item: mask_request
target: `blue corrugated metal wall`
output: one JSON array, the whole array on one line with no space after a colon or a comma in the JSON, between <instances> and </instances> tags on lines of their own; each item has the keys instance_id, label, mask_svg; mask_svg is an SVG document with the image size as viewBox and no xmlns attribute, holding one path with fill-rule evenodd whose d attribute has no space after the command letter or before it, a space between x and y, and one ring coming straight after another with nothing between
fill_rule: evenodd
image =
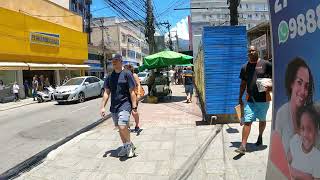
<instances>
[{"instance_id":1,"label":"blue corrugated metal wall","mask_svg":"<svg viewBox=\"0 0 320 180\"><path fill-rule=\"evenodd\" d=\"M234 108L238 103L240 81L239 76L242 65L247 62L247 43L246 28L242 26L219 26L215 27L204 27L203 34L204 63L205 85L205 108L207 114L234 114L235 112Z\"/></svg>"}]
</instances>

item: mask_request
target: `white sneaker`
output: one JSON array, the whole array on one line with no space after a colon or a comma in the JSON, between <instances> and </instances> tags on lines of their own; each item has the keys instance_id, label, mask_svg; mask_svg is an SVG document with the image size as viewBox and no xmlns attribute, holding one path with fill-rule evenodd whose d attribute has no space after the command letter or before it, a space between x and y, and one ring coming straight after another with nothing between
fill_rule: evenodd
<instances>
[{"instance_id":1,"label":"white sneaker","mask_svg":"<svg viewBox=\"0 0 320 180\"><path fill-rule=\"evenodd\" d=\"M127 146L127 157L130 158L134 156L135 156L135 145L134 147L133 143L129 144Z\"/></svg>"},{"instance_id":2,"label":"white sneaker","mask_svg":"<svg viewBox=\"0 0 320 180\"><path fill-rule=\"evenodd\" d=\"M127 149L125 145L124 144L121 148L120 152L118 154L119 157L123 157L127 155Z\"/></svg>"}]
</instances>

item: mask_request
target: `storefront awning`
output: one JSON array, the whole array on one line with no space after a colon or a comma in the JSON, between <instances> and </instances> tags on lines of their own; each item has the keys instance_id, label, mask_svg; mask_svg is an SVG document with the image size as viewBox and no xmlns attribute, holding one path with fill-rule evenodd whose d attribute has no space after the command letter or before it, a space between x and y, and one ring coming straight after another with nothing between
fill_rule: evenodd
<instances>
[{"instance_id":1,"label":"storefront awning","mask_svg":"<svg viewBox=\"0 0 320 180\"><path fill-rule=\"evenodd\" d=\"M28 70L29 68L27 64L22 62L0 62L0 70Z\"/></svg>"},{"instance_id":2,"label":"storefront awning","mask_svg":"<svg viewBox=\"0 0 320 180\"><path fill-rule=\"evenodd\" d=\"M34 63L27 63L30 68L30 70L64 70L67 68L62 64L50 64Z\"/></svg>"},{"instance_id":3,"label":"storefront awning","mask_svg":"<svg viewBox=\"0 0 320 180\"><path fill-rule=\"evenodd\" d=\"M82 65L68 64L64 64L64 66L65 66L67 70L81 70L79 69L83 70L87 70L91 67L88 65L84 65L86 64Z\"/></svg>"}]
</instances>

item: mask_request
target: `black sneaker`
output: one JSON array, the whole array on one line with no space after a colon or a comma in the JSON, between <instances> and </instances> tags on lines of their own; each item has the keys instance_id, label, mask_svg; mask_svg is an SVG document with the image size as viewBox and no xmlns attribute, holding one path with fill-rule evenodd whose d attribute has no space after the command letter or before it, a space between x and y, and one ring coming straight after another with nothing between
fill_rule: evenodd
<instances>
[{"instance_id":1,"label":"black sneaker","mask_svg":"<svg viewBox=\"0 0 320 180\"><path fill-rule=\"evenodd\" d=\"M134 133L135 131L136 133L140 131L140 129L137 125L134 129Z\"/></svg>"},{"instance_id":2,"label":"black sneaker","mask_svg":"<svg viewBox=\"0 0 320 180\"><path fill-rule=\"evenodd\" d=\"M256 146L260 146L264 144L263 143L262 137L263 136L259 135L256 143L255 144Z\"/></svg>"},{"instance_id":3,"label":"black sneaker","mask_svg":"<svg viewBox=\"0 0 320 180\"><path fill-rule=\"evenodd\" d=\"M240 154L245 154L246 150L246 148L242 145L240 145L240 147L234 151Z\"/></svg>"}]
</instances>

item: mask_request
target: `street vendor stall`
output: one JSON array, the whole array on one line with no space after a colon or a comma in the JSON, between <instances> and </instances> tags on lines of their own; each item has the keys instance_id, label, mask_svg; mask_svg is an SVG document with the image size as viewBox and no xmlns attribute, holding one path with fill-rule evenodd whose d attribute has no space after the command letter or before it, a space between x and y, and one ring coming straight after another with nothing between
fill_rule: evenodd
<instances>
[{"instance_id":1,"label":"street vendor stall","mask_svg":"<svg viewBox=\"0 0 320 180\"><path fill-rule=\"evenodd\" d=\"M172 51L164 51L145 57L143 61L143 65L139 67L139 70L142 71L147 69L150 70L154 70L155 68L155 74L154 71L151 75L155 77L150 77L152 80L151 86L149 95L158 97L162 97L170 95L172 93L168 76L164 77L163 74L160 73L160 69L167 68L170 66L177 65L182 65L191 64L192 56L190 56Z\"/></svg>"}]
</instances>

